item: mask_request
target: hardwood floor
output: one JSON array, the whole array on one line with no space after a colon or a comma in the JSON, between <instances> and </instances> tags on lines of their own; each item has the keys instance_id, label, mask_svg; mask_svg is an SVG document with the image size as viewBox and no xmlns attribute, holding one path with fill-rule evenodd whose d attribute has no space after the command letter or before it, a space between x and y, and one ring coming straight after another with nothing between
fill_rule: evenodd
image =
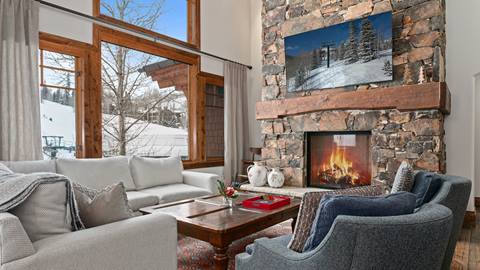
<instances>
[{"instance_id":1,"label":"hardwood floor","mask_svg":"<svg viewBox=\"0 0 480 270\"><path fill-rule=\"evenodd\" d=\"M480 208L476 208L476 226L473 228L463 229L457 244L452 264L451 269L456 270L480 270Z\"/></svg>"}]
</instances>

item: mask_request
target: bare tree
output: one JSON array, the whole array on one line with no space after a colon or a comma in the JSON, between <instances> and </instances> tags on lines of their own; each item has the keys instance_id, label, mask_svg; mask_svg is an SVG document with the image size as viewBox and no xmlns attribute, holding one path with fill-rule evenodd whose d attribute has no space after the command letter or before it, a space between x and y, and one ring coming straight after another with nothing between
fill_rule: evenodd
<instances>
[{"instance_id":1,"label":"bare tree","mask_svg":"<svg viewBox=\"0 0 480 270\"><path fill-rule=\"evenodd\" d=\"M161 103L166 100L175 90L171 91L165 95L159 95L145 104L141 111L141 115L138 115L139 108L136 101L146 92L159 92L153 89L152 82L145 73L138 71L144 66L161 60L161 58L119 46L107 43L102 43L102 78L104 109L109 115L104 115L103 131L115 142L115 154L126 155L129 143L136 139L148 126L149 122L141 121ZM113 3L102 1L102 12L107 15L132 24L151 30L156 27L156 20L161 14L163 1L157 1L153 3L144 4L131 0L114 0Z\"/></svg>"}]
</instances>

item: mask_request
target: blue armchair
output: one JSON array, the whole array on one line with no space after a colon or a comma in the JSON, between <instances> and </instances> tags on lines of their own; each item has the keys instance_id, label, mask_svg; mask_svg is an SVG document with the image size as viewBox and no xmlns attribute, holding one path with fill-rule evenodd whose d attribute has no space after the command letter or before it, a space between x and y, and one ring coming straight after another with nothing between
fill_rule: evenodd
<instances>
[{"instance_id":1,"label":"blue armchair","mask_svg":"<svg viewBox=\"0 0 480 270\"><path fill-rule=\"evenodd\" d=\"M470 180L459 177L442 175L445 181L440 189L431 202L421 207L415 214L391 217L370 217L338 216L328 234L320 245L313 251L300 253L290 250L287 246L292 235L287 235L272 239L263 238L257 240L251 245L247 247L247 252L236 256L236 269L240 270L253 269L271 270L288 269L302 270L317 269L443 269L449 269L458 236L460 232L471 188Z\"/></svg>"}]
</instances>

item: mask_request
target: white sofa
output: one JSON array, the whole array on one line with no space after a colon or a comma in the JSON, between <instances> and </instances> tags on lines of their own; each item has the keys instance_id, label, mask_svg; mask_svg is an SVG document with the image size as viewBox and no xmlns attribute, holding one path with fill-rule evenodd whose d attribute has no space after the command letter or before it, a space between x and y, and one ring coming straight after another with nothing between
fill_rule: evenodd
<instances>
[{"instance_id":1,"label":"white sofa","mask_svg":"<svg viewBox=\"0 0 480 270\"><path fill-rule=\"evenodd\" d=\"M0 270L105 270L109 269L122 270L149 270L153 269L166 270L177 270L177 225L174 217L163 214L154 214L136 217L88 229L56 235L32 242L28 236L18 217L10 213L0 213ZM13 171L18 173L51 172L65 175L74 181L91 188L98 189L122 180L126 188L130 206L135 210L152 205L216 193L216 181L219 175L184 171L180 161L168 160L163 164L143 162L135 163L136 158L116 157L115 158L75 160L39 161L1 162Z\"/></svg>"},{"instance_id":2,"label":"white sofa","mask_svg":"<svg viewBox=\"0 0 480 270\"><path fill-rule=\"evenodd\" d=\"M113 158L93 159L65 159L38 161L15 161L17 162L1 161L14 172L19 173L48 172L56 173L64 175L68 177L73 181L88 187L96 189L100 189L106 186L122 181L126 187L129 204L133 211L137 211L143 207L149 206L213 194L217 193L216 182L219 177L218 175L212 174L189 171L184 171L180 160L158 165L152 167L136 165L135 161L136 157L111 157ZM144 179L149 176L151 179Z\"/></svg>"},{"instance_id":3,"label":"white sofa","mask_svg":"<svg viewBox=\"0 0 480 270\"><path fill-rule=\"evenodd\" d=\"M18 218L10 213L0 213L0 270L125 270L150 270L154 269L165 270L177 270L177 232L176 221L174 217L162 214L156 214L141 216L104 225L74 232L61 234L36 241L32 243L25 232Z\"/></svg>"}]
</instances>

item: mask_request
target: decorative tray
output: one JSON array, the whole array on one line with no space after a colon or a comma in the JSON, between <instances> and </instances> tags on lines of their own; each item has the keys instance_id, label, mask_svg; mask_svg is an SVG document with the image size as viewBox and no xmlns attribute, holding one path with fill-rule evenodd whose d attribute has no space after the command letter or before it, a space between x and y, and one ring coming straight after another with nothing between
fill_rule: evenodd
<instances>
[{"instance_id":1,"label":"decorative tray","mask_svg":"<svg viewBox=\"0 0 480 270\"><path fill-rule=\"evenodd\" d=\"M263 196L259 196L244 200L242 203L242 206L248 208L253 208L265 210L271 210L279 208L287 205L290 204L290 198L286 196L269 195L265 195Z\"/></svg>"}]
</instances>

